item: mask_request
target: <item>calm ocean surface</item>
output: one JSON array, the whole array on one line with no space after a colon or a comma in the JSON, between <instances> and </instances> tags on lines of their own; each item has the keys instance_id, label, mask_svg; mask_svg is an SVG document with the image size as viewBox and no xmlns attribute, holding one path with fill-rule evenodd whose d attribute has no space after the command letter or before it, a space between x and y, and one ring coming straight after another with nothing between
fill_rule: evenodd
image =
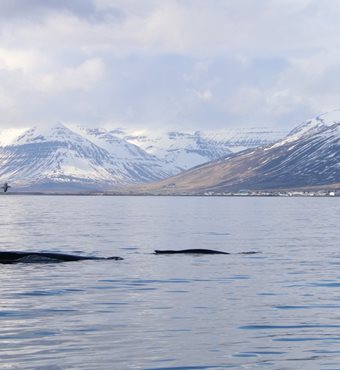
<instances>
[{"instance_id":1,"label":"calm ocean surface","mask_svg":"<svg viewBox=\"0 0 340 370\"><path fill-rule=\"evenodd\" d=\"M119 255L124 261L88 261L54 264L34 264L0 265L0 369L153 369L237 369L241 368L292 369L340 369L340 198L142 197L19 196L0 196L0 250L54 251L103 256ZM230 252L235 254L198 256L182 255L152 255L153 249L212 248ZM257 255L239 255L243 251L260 251Z\"/></svg>"}]
</instances>

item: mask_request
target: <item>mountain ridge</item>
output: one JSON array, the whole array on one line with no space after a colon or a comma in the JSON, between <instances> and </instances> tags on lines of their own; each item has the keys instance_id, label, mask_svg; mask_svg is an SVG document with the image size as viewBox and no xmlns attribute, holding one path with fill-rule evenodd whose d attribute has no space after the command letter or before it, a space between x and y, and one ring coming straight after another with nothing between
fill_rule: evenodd
<instances>
[{"instance_id":1,"label":"mountain ridge","mask_svg":"<svg viewBox=\"0 0 340 370\"><path fill-rule=\"evenodd\" d=\"M162 133L150 135L143 134L141 135L129 134L122 129L114 130L115 133L129 142L137 145L149 153L154 155L173 166L175 170L183 171L209 161L212 161L249 148L253 148L262 145L272 143L286 135L283 132L270 130L265 128L249 128L247 129L232 129L216 131L215 132L209 131L205 132L201 131L188 132L176 131L167 131Z\"/></svg>"},{"instance_id":2,"label":"mountain ridge","mask_svg":"<svg viewBox=\"0 0 340 370\"><path fill-rule=\"evenodd\" d=\"M102 189L114 186L121 186L140 181L154 181L168 175L162 168L161 163L155 159L147 157L144 162L134 160L133 156L124 160L114 157L111 153L61 124L58 124L51 128L31 128L17 138L9 145L0 148L0 178L4 181L14 182L19 187L31 187L47 189L58 188Z\"/></svg>"},{"instance_id":3,"label":"mountain ridge","mask_svg":"<svg viewBox=\"0 0 340 370\"><path fill-rule=\"evenodd\" d=\"M45 191L54 190L58 191L99 190L107 190L113 187L121 188L131 184L154 182L182 172L186 168L196 166L211 160L223 158L232 154L223 140L217 134L206 137L198 131L194 133L170 132L158 141L158 153L163 152L161 158L134 144L136 137L126 140L127 133L122 130L108 130L96 128L91 129L68 127L60 122L51 127L34 127L7 138L0 134L1 140L7 144L0 145L0 180L12 183L16 189ZM144 139L149 143L154 140L151 136Z\"/></svg>"},{"instance_id":4,"label":"mountain ridge","mask_svg":"<svg viewBox=\"0 0 340 370\"><path fill-rule=\"evenodd\" d=\"M149 193L169 194L190 193L198 194L208 192L216 193L227 192L237 192L243 190L257 191L262 190L271 190L330 185L340 183L340 111L336 110L319 116L312 120L308 120L293 130L283 139L269 145L236 153L226 158L197 167L165 180L146 186L140 186L137 191Z\"/></svg>"}]
</instances>

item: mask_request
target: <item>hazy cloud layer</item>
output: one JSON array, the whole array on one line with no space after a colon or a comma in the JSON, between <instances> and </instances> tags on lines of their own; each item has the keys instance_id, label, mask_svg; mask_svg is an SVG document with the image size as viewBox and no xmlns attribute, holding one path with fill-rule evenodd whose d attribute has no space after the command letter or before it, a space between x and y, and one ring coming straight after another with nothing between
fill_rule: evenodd
<instances>
[{"instance_id":1,"label":"hazy cloud layer","mask_svg":"<svg viewBox=\"0 0 340 370\"><path fill-rule=\"evenodd\" d=\"M302 120L331 108L340 107L339 71L340 67L340 29L338 25L340 14L340 0L326 1L312 0L161 0L5 0L0 2L0 128L30 126L36 123L53 124L58 121L94 126L170 129L214 129L241 126L271 126L281 129L291 128Z\"/></svg>"}]
</instances>

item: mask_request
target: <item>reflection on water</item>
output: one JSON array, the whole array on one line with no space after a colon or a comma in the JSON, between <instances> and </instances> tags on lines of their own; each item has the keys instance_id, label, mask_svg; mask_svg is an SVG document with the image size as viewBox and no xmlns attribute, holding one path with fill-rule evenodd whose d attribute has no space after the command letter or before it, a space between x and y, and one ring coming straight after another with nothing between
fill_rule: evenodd
<instances>
[{"instance_id":1,"label":"reflection on water","mask_svg":"<svg viewBox=\"0 0 340 370\"><path fill-rule=\"evenodd\" d=\"M0 266L0 369L216 369L265 367L275 369L340 369L340 276L339 227L339 198L238 198L160 197L36 197L11 195L0 197L0 249L72 252L102 256L121 255L124 261L87 261L57 264L7 265ZM177 249L182 248L209 248L229 251L231 255L153 255L153 249ZM251 250L263 252L256 255L242 255L236 253Z\"/></svg>"}]
</instances>

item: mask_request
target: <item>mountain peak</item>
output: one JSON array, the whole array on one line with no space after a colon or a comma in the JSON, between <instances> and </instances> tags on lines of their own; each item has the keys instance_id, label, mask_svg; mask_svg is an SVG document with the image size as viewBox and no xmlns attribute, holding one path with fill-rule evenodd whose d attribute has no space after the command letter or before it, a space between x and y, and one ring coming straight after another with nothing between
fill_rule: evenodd
<instances>
[{"instance_id":1,"label":"mountain peak","mask_svg":"<svg viewBox=\"0 0 340 370\"><path fill-rule=\"evenodd\" d=\"M327 128L340 123L340 109L334 109L334 110L321 114L314 118L306 121L293 130L287 135L292 137L299 138L304 135L311 135L317 132L319 132Z\"/></svg>"},{"instance_id":2,"label":"mountain peak","mask_svg":"<svg viewBox=\"0 0 340 370\"><path fill-rule=\"evenodd\" d=\"M288 135L284 138L275 143L272 147L278 147L284 145L288 143L294 142L304 137L306 138L314 135L323 131L327 130L332 127L336 127L340 125L340 109L335 109L328 112L323 113L315 117L304 122L288 133Z\"/></svg>"},{"instance_id":3,"label":"mountain peak","mask_svg":"<svg viewBox=\"0 0 340 370\"><path fill-rule=\"evenodd\" d=\"M250 191L273 191L303 188L323 188L340 189L340 110L336 110L307 121L292 131L290 135L273 145L259 147L252 150L243 151L221 160L208 163L157 183L143 186L139 188L143 193L172 194L200 194L206 192L218 193L229 192L235 192L246 189Z\"/></svg>"},{"instance_id":4,"label":"mountain peak","mask_svg":"<svg viewBox=\"0 0 340 370\"><path fill-rule=\"evenodd\" d=\"M26 131L8 146L0 147L0 158L2 162L0 169L0 177L18 186L26 186L36 189L82 189L87 188L94 189L107 188L113 186L120 186L133 183L155 181L170 175L163 167L162 162L122 139L117 138L105 131L97 130L91 132L99 135L93 139L80 134L59 123L55 125L48 127L35 127Z\"/></svg>"},{"instance_id":5,"label":"mountain peak","mask_svg":"<svg viewBox=\"0 0 340 370\"><path fill-rule=\"evenodd\" d=\"M56 124L51 127L51 130L69 130L69 128L62 123L61 122L57 122Z\"/></svg>"},{"instance_id":6,"label":"mountain peak","mask_svg":"<svg viewBox=\"0 0 340 370\"><path fill-rule=\"evenodd\" d=\"M36 126L26 131L15 140L14 145L46 142L55 141L62 141L75 140L75 139L79 141L80 135L77 134L63 124L62 123L58 123L53 126L47 126L49 127L41 126Z\"/></svg>"}]
</instances>

